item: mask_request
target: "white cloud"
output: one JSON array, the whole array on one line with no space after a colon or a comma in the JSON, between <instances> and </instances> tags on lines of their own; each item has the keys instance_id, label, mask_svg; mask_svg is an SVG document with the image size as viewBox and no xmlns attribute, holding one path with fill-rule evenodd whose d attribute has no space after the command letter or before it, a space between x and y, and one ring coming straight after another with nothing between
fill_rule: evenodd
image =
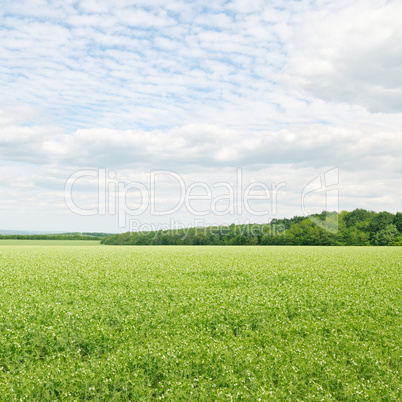
<instances>
[{"instance_id":1,"label":"white cloud","mask_svg":"<svg viewBox=\"0 0 402 402\"><path fill-rule=\"evenodd\" d=\"M118 169L127 168L135 168L152 169L157 168L193 171L208 167L230 167L259 168L263 165L291 164L321 168L329 165L338 166L347 171L352 171L391 168L396 169L399 165L399 157L402 152L402 136L400 131L379 131L361 126L332 127L323 125L317 125L273 131L247 131L208 124L192 124L165 130L145 131L141 130L89 129L81 129L67 135L57 128L41 126L23 127L16 125L3 126L0 132L0 154L3 160L14 161L27 161L41 165L70 166L106 167Z\"/></svg>"},{"instance_id":2,"label":"white cloud","mask_svg":"<svg viewBox=\"0 0 402 402\"><path fill-rule=\"evenodd\" d=\"M72 168L62 167L26 165L12 169L8 166L0 166L1 177L8 179L0 181L0 188L8 191L0 191L0 211L3 228L42 230L95 231L107 231L114 232L128 230L129 226L118 228L118 214L97 215L84 217L75 214L67 208L64 199L64 186L68 177L76 171ZM242 213L229 214L222 216L211 213L206 216L198 217L189 212L184 205L176 214L169 216L151 216L149 206L141 216L128 217L127 226L130 219L136 219L143 223L170 224L172 219L187 225L194 225L200 219L209 224L229 224L238 221L264 222L274 217L303 215L301 200L303 188L312 180L334 167L330 165L318 169L310 166L303 167L292 164L275 164L252 169L243 168L241 172L243 191L250 184L257 181L263 183L271 189L277 185L280 189L278 193L278 201L274 210L269 199L260 206L269 209L269 214L262 216L256 216L242 208ZM371 170L369 174L361 171L347 172L341 169L338 189L340 193L340 208L349 210L359 207L370 209L395 211L399 210L402 191L399 177L390 178L386 176L387 170L382 167L380 171ZM235 189L239 187L238 177L239 171L235 168L222 167L218 170L214 167L200 167L197 171L189 172L182 166L183 171L179 172L187 188L193 183L202 182L210 186L214 197L222 193L222 187L218 192L213 185L222 182L228 183ZM75 203L83 209L98 207L97 179L88 180L84 178L77 181L73 188L73 198ZM155 198L158 210L165 210L170 206L174 206L180 198L179 186L176 180L162 177L162 182L157 179ZM150 189L150 171L145 168L116 169L116 181L125 184L137 182ZM325 207L325 188L307 197L305 206L309 212L321 212ZM133 209L140 199L135 192L128 192L127 202ZM204 204L195 202L191 205L197 210L204 210Z\"/></svg>"},{"instance_id":3,"label":"white cloud","mask_svg":"<svg viewBox=\"0 0 402 402\"><path fill-rule=\"evenodd\" d=\"M218 2L205 8L202 3L187 4L177 3L167 6L158 3L142 8L139 2L135 8L121 2L109 10L105 2L78 2L75 9L71 4L52 3L45 6L46 14L40 13L27 2L24 6L10 5L4 21L7 28L1 30L0 56L3 61L0 71L0 82L3 97L10 104L36 105L46 111L49 117L68 130L94 127L143 128L154 129L191 123L194 112L210 123L212 116L206 115L209 108L236 115L240 107L248 101L263 104L268 93L273 95L272 84L277 69L284 63L278 43L277 25L278 13L271 7L261 4L265 12L264 17L249 11L243 13L238 6L225 5ZM272 10L272 24L270 23L268 10ZM61 20L60 8L65 15Z\"/></svg>"},{"instance_id":4,"label":"white cloud","mask_svg":"<svg viewBox=\"0 0 402 402\"><path fill-rule=\"evenodd\" d=\"M306 92L316 97L333 102L343 102L361 105L373 112L402 112L402 31L400 27L400 17L402 13L402 3L398 1L372 0L354 2L337 10L316 12L307 17L300 29L296 31L292 57L287 70L289 74L298 79Z\"/></svg>"}]
</instances>

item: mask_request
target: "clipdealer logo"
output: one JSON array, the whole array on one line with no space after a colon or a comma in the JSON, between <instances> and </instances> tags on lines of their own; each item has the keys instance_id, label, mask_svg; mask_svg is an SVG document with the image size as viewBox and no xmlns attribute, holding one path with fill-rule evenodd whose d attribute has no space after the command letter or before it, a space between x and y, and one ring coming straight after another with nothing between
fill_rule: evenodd
<instances>
[{"instance_id":1,"label":"clipdealer logo","mask_svg":"<svg viewBox=\"0 0 402 402\"><path fill-rule=\"evenodd\" d=\"M211 185L201 181L194 182L187 184L181 175L175 172L167 170L150 171L147 186L142 182L137 181L127 182L120 182L116 180L117 175L115 171L101 168L80 170L71 175L65 183L64 196L67 207L74 213L81 216L106 215L117 216L119 228L125 228L127 224L127 218L131 216L139 216L148 212L151 216L170 216L185 208L192 216L199 217L210 215L220 216L229 215L240 215L245 212L253 216L268 216L277 214L278 192L288 184L284 182L268 184L258 181L244 185L242 169L237 169L235 184L224 181L217 182ZM89 180L96 181L98 198L96 204L90 208L78 204L74 198L75 186ZM167 179L173 180L178 187L177 200L174 205L166 209L162 208L159 196L162 192L163 181ZM262 204L264 209L255 209L255 202ZM203 208L199 209L202 203Z\"/></svg>"}]
</instances>

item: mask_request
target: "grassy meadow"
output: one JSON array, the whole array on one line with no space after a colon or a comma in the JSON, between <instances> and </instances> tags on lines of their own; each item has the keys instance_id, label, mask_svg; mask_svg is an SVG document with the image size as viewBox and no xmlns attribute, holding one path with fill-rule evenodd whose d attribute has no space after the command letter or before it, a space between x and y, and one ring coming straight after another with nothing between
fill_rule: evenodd
<instances>
[{"instance_id":1,"label":"grassy meadow","mask_svg":"<svg viewBox=\"0 0 402 402\"><path fill-rule=\"evenodd\" d=\"M39 246L30 241L6 244L2 240L0 250L0 400L277 400L402 400L402 311L402 247L387 247L123 247L83 245L46 247L41 240Z\"/></svg>"}]
</instances>

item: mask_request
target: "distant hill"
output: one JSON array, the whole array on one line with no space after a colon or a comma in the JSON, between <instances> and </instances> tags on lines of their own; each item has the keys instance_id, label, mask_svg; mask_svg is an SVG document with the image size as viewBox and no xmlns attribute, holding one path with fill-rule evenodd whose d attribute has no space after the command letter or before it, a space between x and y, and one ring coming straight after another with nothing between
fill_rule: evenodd
<instances>
[{"instance_id":1,"label":"distant hill","mask_svg":"<svg viewBox=\"0 0 402 402\"><path fill-rule=\"evenodd\" d=\"M51 234L56 234L61 232L42 231L36 231L16 230L0 230L0 235L34 235L38 234L42 235Z\"/></svg>"},{"instance_id":2,"label":"distant hill","mask_svg":"<svg viewBox=\"0 0 402 402\"><path fill-rule=\"evenodd\" d=\"M340 213L324 211L320 214L316 214L305 217L298 216L288 219L273 219L270 223L264 224L233 225L227 226L174 229L161 231L123 233L103 238L100 243L112 245L327 245L338 246L402 245L402 213L376 212L360 209L356 209L350 212L344 211Z\"/></svg>"}]
</instances>

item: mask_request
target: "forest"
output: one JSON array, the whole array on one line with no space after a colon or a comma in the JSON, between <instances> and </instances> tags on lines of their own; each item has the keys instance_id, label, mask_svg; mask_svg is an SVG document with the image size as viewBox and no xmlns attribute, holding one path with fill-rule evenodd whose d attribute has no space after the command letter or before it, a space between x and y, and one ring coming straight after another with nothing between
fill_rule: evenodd
<instances>
[{"instance_id":1,"label":"forest","mask_svg":"<svg viewBox=\"0 0 402 402\"><path fill-rule=\"evenodd\" d=\"M376 212L363 209L356 209L350 212L344 211L340 213L324 211L320 214L316 214L306 217L296 216L292 218L274 219L265 224L254 224L184 228L160 231L138 232L131 232L105 237L101 240L101 244L116 245L302 245L343 246L402 246L402 213Z\"/></svg>"}]
</instances>

